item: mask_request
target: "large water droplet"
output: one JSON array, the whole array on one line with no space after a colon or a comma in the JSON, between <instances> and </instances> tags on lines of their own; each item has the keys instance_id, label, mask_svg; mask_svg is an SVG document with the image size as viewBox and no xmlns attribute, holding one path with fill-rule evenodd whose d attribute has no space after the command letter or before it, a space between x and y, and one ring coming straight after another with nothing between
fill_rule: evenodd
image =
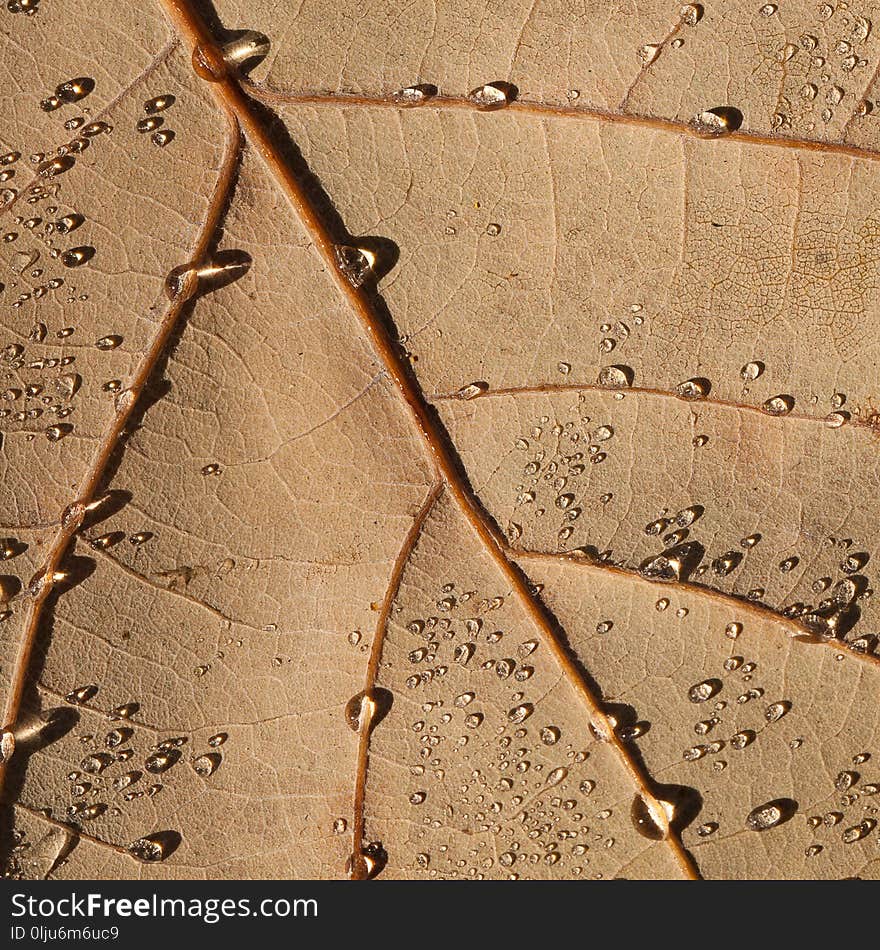
<instances>
[{"instance_id":1,"label":"large water droplet","mask_svg":"<svg viewBox=\"0 0 880 950\"><path fill-rule=\"evenodd\" d=\"M780 394L769 398L762 404L761 409L769 415L780 416L788 414L794 407L795 401L792 396L784 394Z\"/></svg>"},{"instance_id":2,"label":"large water droplet","mask_svg":"<svg viewBox=\"0 0 880 950\"><path fill-rule=\"evenodd\" d=\"M516 87L506 82L499 81L485 84L471 91L468 95L468 99L482 110L497 110L505 107L516 98L517 92Z\"/></svg>"},{"instance_id":3,"label":"large water droplet","mask_svg":"<svg viewBox=\"0 0 880 950\"><path fill-rule=\"evenodd\" d=\"M691 128L700 135L711 138L724 136L739 129L743 120L743 115L738 109L728 106L721 106L702 111L694 116L690 124Z\"/></svg>"},{"instance_id":4,"label":"large water droplet","mask_svg":"<svg viewBox=\"0 0 880 950\"><path fill-rule=\"evenodd\" d=\"M631 818L636 831L644 837L653 840L663 840L669 835L670 823L673 813L672 804L636 794L631 807Z\"/></svg>"},{"instance_id":5,"label":"large water droplet","mask_svg":"<svg viewBox=\"0 0 880 950\"><path fill-rule=\"evenodd\" d=\"M365 731L371 731L387 713L391 706L392 694L387 690L376 686L355 695L347 703L344 712L346 722L352 730L358 733Z\"/></svg>"},{"instance_id":6,"label":"large water droplet","mask_svg":"<svg viewBox=\"0 0 880 950\"><path fill-rule=\"evenodd\" d=\"M750 830L763 831L775 828L789 819L797 809L797 804L789 799L777 799L758 806L750 812L746 818L746 825Z\"/></svg>"},{"instance_id":7,"label":"large water droplet","mask_svg":"<svg viewBox=\"0 0 880 950\"><path fill-rule=\"evenodd\" d=\"M393 102L398 105L409 107L422 105L430 99L437 95L437 87L431 84L423 83L405 87L393 93L391 97Z\"/></svg>"},{"instance_id":8,"label":"large water droplet","mask_svg":"<svg viewBox=\"0 0 880 950\"><path fill-rule=\"evenodd\" d=\"M601 368L598 377L598 385L610 388L627 388L631 386L633 381L634 375L630 367L619 365L609 365Z\"/></svg>"},{"instance_id":9,"label":"large water droplet","mask_svg":"<svg viewBox=\"0 0 880 950\"><path fill-rule=\"evenodd\" d=\"M357 288L363 285L373 274L375 263L375 255L371 252L353 246L343 245L334 245L334 255L338 268L348 281L352 287Z\"/></svg>"},{"instance_id":10,"label":"large water droplet","mask_svg":"<svg viewBox=\"0 0 880 950\"><path fill-rule=\"evenodd\" d=\"M711 389L711 384L709 380L704 378L693 378L678 384L676 388L676 394L679 398L691 400L702 399L707 397Z\"/></svg>"},{"instance_id":11,"label":"large water droplet","mask_svg":"<svg viewBox=\"0 0 880 950\"><path fill-rule=\"evenodd\" d=\"M140 861L150 863L164 860L176 849L180 842L181 838L177 832L171 831L164 831L150 834L140 838L128 845L127 850L133 857Z\"/></svg>"}]
</instances>

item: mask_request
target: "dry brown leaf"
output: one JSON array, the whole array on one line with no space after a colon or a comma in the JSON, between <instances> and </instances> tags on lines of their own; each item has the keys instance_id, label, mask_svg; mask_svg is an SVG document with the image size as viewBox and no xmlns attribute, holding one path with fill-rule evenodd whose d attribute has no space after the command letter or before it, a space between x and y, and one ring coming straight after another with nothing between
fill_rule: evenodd
<instances>
[{"instance_id":1,"label":"dry brown leaf","mask_svg":"<svg viewBox=\"0 0 880 950\"><path fill-rule=\"evenodd\" d=\"M812 3L418 3L370 10L349 1L117 4L110 15L85 1L12 0L3 14L2 241L2 632L4 851L8 875L41 878L223 877L610 878L877 877L880 774L876 597L871 597L878 516L878 286L880 263L876 111L880 10Z\"/></svg>"}]
</instances>

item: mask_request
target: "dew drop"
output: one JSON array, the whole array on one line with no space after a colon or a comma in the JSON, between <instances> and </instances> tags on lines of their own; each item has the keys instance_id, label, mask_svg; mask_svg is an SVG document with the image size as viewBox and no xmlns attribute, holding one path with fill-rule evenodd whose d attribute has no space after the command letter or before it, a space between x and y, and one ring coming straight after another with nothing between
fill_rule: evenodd
<instances>
[{"instance_id":1,"label":"dew drop","mask_svg":"<svg viewBox=\"0 0 880 950\"><path fill-rule=\"evenodd\" d=\"M69 103L80 101L88 95L94 89L95 83L93 79L82 77L66 81L58 85L55 90L55 94L62 102Z\"/></svg>"},{"instance_id":2,"label":"dew drop","mask_svg":"<svg viewBox=\"0 0 880 950\"><path fill-rule=\"evenodd\" d=\"M598 377L598 384L608 388L619 389L631 387L633 380L633 371L629 367L618 365L609 365L601 368Z\"/></svg>"},{"instance_id":3,"label":"dew drop","mask_svg":"<svg viewBox=\"0 0 880 950\"><path fill-rule=\"evenodd\" d=\"M679 12L682 22L686 25L692 27L697 25L702 18L704 11L702 4L690 4L682 5Z\"/></svg>"},{"instance_id":4,"label":"dew drop","mask_svg":"<svg viewBox=\"0 0 880 950\"><path fill-rule=\"evenodd\" d=\"M345 721L352 730L358 733L371 730L390 708L391 694L387 691L380 688L374 688L360 692L352 697L347 703L344 711Z\"/></svg>"},{"instance_id":5,"label":"dew drop","mask_svg":"<svg viewBox=\"0 0 880 950\"><path fill-rule=\"evenodd\" d=\"M743 628L743 624L738 622L730 622L725 629L725 636L730 639L734 640L738 638L742 632Z\"/></svg>"},{"instance_id":6,"label":"dew drop","mask_svg":"<svg viewBox=\"0 0 880 950\"><path fill-rule=\"evenodd\" d=\"M143 106L144 112L150 115L164 111L172 106L176 100L174 95L168 94L157 96L145 101Z\"/></svg>"},{"instance_id":7,"label":"dew drop","mask_svg":"<svg viewBox=\"0 0 880 950\"><path fill-rule=\"evenodd\" d=\"M706 702L714 696L721 690L723 683L717 679L708 679L696 684L689 689L688 693L688 697L691 702L696 704Z\"/></svg>"},{"instance_id":8,"label":"dew drop","mask_svg":"<svg viewBox=\"0 0 880 950\"><path fill-rule=\"evenodd\" d=\"M540 732L540 738L543 744L550 746L550 745L554 745L558 742L561 735L561 732L559 728L555 726L544 726Z\"/></svg>"},{"instance_id":9,"label":"dew drop","mask_svg":"<svg viewBox=\"0 0 880 950\"><path fill-rule=\"evenodd\" d=\"M83 224L85 219L81 214L72 213L62 217L55 222L55 227L56 231L62 234L70 233L78 228Z\"/></svg>"},{"instance_id":10,"label":"dew drop","mask_svg":"<svg viewBox=\"0 0 880 950\"><path fill-rule=\"evenodd\" d=\"M192 762L192 767L196 774L202 777L207 777L213 774L221 764L222 758L220 754L215 752L203 754L195 758Z\"/></svg>"},{"instance_id":11,"label":"dew drop","mask_svg":"<svg viewBox=\"0 0 880 950\"><path fill-rule=\"evenodd\" d=\"M0 765L4 765L10 761L15 749L15 737L13 732L10 728L5 728L0 731Z\"/></svg>"},{"instance_id":12,"label":"dew drop","mask_svg":"<svg viewBox=\"0 0 880 950\"><path fill-rule=\"evenodd\" d=\"M116 335L107 335L96 340L95 345L99 350L111 350L117 348L123 341L123 337Z\"/></svg>"},{"instance_id":13,"label":"dew drop","mask_svg":"<svg viewBox=\"0 0 880 950\"><path fill-rule=\"evenodd\" d=\"M758 831L764 831L777 827L793 815L796 810L797 806L793 801L785 799L778 799L758 806L750 812L746 818L746 827L751 830Z\"/></svg>"},{"instance_id":14,"label":"dew drop","mask_svg":"<svg viewBox=\"0 0 880 950\"><path fill-rule=\"evenodd\" d=\"M432 98L437 95L437 87L431 84L424 83L408 86L398 90L392 94L391 98L394 103L401 106L409 107L413 107L422 105Z\"/></svg>"},{"instance_id":15,"label":"dew drop","mask_svg":"<svg viewBox=\"0 0 880 950\"><path fill-rule=\"evenodd\" d=\"M779 701L769 705L765 711L765 720L769 723L773 723L778 721L786 715L791 710L791 703L787 701Z\"/></svg>"},{"instance_id":16,"label":"dew drop","mask_svg":"<svg viewBox=\"0 0 880 950\"><path fill-rule=\"evenodd\" d=\"M534 711L534 706L530 703L523 703L509 710L508 715L508 720L515 724L520 724L530 717Z\"/></svg>"},{"instance_id":17,"label":"dew drop","mask_svg":"<svg viewBox=\"0 0 880 950\"><path fill-rule=\"evenodd\" d=\"M95 252L94 248L86 246L80 246L68 250L62 253L60 259L62 264L66 267L71 268L80 266L85 264L93 257Z\"/></svg>"},{"instance_id":18,"label":"dew drop","mask_svg":"<svg viewBox=\"0 0 880 950\"><path fill-rule=\"evenodd\" d=\"M868 836L876 825L876 820L868 818L863 820L858 824L845 829L841 836L841 840L846 844L854 843Z\"/></svg>"},{"instance_id":19,"label":"dew drop","mask_svg":"<svg viewBox=\"0 0 880 950\"><path fill-rule=\"evenodd\" d=\"M645 44L638 49L637 54L639 61L646 67L652 64L659 56L662 50L662 44Z\"/></svg>"},{"instance_id":20,"label":"dew drop","mask_svg":"<svg viewBox=\"0 0 880 950\"><path fill-rule=\"evenodd\" d=\"M769 398L762 404L761 409L769 415L778 416L786 415L793 410L795 401L791 395L780 394Z\"/></svg>"},{"instance_id":21,"label":"dew drop","mask_svg":"<svg viewBox=\"0 0 880 950\"><path fill-rule=\"evenodd\" d=\"M504 82L493 82L482 85L471 91L467 97L474 105L483 110L496 110L508 106L516 97L516 88L508 83Z\"/></svg>"},{"instance_id":22,"label":"dew drop","mask_svg":"<svg viewBox=\"0 0 880 950\"><path fill-rule=\"evenodd\" d=\"M631 808L631 818L636 831L645 838L656 841L667 839L670 829L670 821L673 811L671 804L654 799L649 799L638 793L633 800Z\"/></svg>"},{"instance_id":23,"label":"dew drop","mask_svg":"<svg viewBox=\"0 0 880 950\"><path fill-rule=\"evenodd\" d=\"M357 288L363 285L374 273L375 257L372 253L353 246L343 245L334 245L334 255L337 266L342 274L353 288Z\"/></svg>"},{"instance_id":24,"label":"dew drop","mask_svg":"<svg viewBox=\"0 0 880 950\"><path fill-rule=\"evenodd\" d=\"M709 380L704 378L692 378L680 383L676 387L676 395L680 398L690 400L702 399L707 397L711 389L711 384Z\"/></svg>"},{"instance_id":25,"label":"dew drop","mask_svg":"<svg viewBox=\"0 0 880 950\"><path fill-rule=\"evenodd\" d=\"M455 398L463 400L469 400L477 397L488 391L489 387L488 383L484 381L476 381L461 387L455 394Z\"/></svg>"},{"instance_id":26,"label":"dew drop","mask_svg":"<svg viewBox=\"0 0 880 950\"><path fill-rule=\"evenodd\" d=\"M127 850L137 860L147 863L159 862L168 857L176 848L180 840L180 835L175 832L158 832L140 838L128 845Z\"/></svg>"},{"instance_id":27,"label":"dew drop","mask_svg":"<svg viewBox=\"0 0 880 950\"><path fill-rule=\"evenodd\" d=\"M743 114L735 107L723 106L709 109L696 114L691 121L690 126L697 134L707 137L720 137L734 132L740 128L743 120Z\"/></svg>"}]
</instances>

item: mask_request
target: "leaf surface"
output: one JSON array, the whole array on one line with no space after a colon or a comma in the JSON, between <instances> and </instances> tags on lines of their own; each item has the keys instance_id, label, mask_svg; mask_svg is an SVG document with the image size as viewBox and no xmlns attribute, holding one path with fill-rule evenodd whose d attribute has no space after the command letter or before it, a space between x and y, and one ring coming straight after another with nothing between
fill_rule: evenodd
<instances>
[{"instance_id":1,"label":"leaf surface","mask_svg":"<svg viewBox=\"0 0 880 950\"><path fill-rule=\"evenodd\" d=\"M877 875L878 621L872 578L878 516L877 436L878 242L872 11L801 4L415 4L403 11L338 3L120 6L110 21L89 5L41 3L35 14L5 13L3 162L2 547L4 737L4 846L7 874L28 877L632 877L872 877ZM505 107L485 111L467 96L485 83L513 83ZM440 88L413 109L394 93L420 82ZM742 116L707 136L707 110Z\"/></svg>"}]
</instances>

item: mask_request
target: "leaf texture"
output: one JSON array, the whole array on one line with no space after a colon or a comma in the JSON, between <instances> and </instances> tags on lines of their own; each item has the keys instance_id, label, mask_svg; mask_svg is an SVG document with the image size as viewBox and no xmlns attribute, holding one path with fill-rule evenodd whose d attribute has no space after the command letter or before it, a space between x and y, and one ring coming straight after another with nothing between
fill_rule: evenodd
<instances>
[{"instance_id":1,"label":"leaf texture","mask_svg":"<svg viewBox=\"0 0 880 950\"><path fill-rule=\"evenodd\" d=\"M3 846L6 875L23 877L748 878L876 877L878 870L878 616L872 588L878 506L878 260L875 10L792 1L775 4L422 3L364 11L352 3L121 3L110 20L89 4L42 2L5 12L0 173L2 544Z\"/></svg>"}]
</instances>

